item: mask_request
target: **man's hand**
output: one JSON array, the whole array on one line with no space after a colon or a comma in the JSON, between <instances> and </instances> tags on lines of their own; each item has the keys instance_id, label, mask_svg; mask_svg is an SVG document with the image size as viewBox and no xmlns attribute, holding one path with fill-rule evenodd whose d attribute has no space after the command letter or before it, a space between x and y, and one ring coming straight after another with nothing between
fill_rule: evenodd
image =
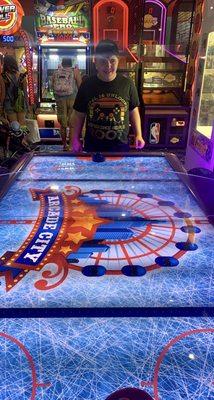
<instances>
[{"instance_id":1,"label":"man's hand","mask_svg":"<svg viewBox=\"0 0 214 400\"><path fill-rule=\"evenodd\" d=\"M70 118L70 129L72 140L72 150L75 152L82 152L83 148L82 143L80 139L82 135L82 129L84 124L85 118L85 114L83 113L81 113L75 110L74 109Z\"/></svg>"},{"instance_id":2,"label":"man's hand","mask_svg":"<svg viewBox=\"0 0 214 400\"><path fill-rule=\"evenodd\" d=\"M73 137L72 144L72 151L76 153L76 152L79 153L77 152L82 152L83 148L82 143L80 139L81 138Z\"/></svg>"},{"instance_id":3,"label":"man's hand","mask_svg":"<svg viewBox=\"0 0 214 400\"><path fill-rule=\"evenodd\" d=\"M135 148L138 149L143 149L144 145L145 147L145 142L141 135L137 136L136 135L135 142Z\"/></svg>"},{"instance_id":4,"label":"man's hand","mask_svg":"<svg viewBox=\"0 0 214 400\"><path fill-rule=\"evenodd\" d=\"M139 109L140 108L136 107L131 111L130 112L130 119L132 130L135 135L135 148L137 149L141 149L145 146L145 142L142 136L141 125L141 121L140 116Z\"/></svg>"}]
</instances>

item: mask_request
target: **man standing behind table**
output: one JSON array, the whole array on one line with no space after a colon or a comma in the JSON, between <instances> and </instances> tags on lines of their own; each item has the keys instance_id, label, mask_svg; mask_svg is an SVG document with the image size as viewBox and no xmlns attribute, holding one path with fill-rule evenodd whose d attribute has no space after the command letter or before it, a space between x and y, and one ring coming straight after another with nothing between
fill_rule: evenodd
<instances>
[{"instance_id":1,"label":"man standing behind table","mask_svg":"<svg viewBox=\"0 0 214 400\"><path fill-rule=\"evenodd\" d=\"M86 118L86 132L84 142L84 150L90 152L109 152L124 152L129 150L128 137L130 121L135 137L135 149L142 149L145 143L142 137L140 114L139 113L139 100L137 92L132 80L117 73L119 58L119 51L116 43L110 40L102 40L97 46L95 52L95 65L97 74L85 80L81 85L79 89L74 103L72 116L73 142L72 146L74 152L82 152L81 132Z\"/></svg>"}]
</instances>

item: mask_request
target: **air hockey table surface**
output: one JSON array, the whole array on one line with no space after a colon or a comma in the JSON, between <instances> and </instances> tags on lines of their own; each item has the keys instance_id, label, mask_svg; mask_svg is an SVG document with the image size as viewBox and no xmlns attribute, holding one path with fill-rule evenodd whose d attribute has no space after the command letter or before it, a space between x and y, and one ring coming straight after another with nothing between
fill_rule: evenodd
<instances>
[{"instance_id":1,"label":"air hockey table surface","mask_svg":"<svg viewBox=\"0 0 214 400\"><path fill-rule=\"evenodd\" d=\"M214 244L213 227L192 193L186 185L188 178L176 158L171 155L120 155L106 158L103 163L94 163L90 157L75 157L65 154L46 155L41 153L23 159L6 181L0 202L0 298L1 302L0 315L0 398L18 400L103 400L120 389L133 387L148 395L154 400L212 400L214 396L214 324L211 311L213 304L213 286L212 275ZM185 309L186 316L181 312Z\"/></svg>"},{"instance_id":2,"label":"air hockey table surface","mask_svg":"<svg viewBox=\"0 0 214 400\"><path fill-rule=\"evenodd\" d=\"M1 229L0 246L0 296L2 308L73 308L176 307L209 307L213 305L213 297L214 229L198 204L197 200L183 182L185 174L175 155L127 155L107 156L104 162L95 163L90 156L54 155L40 153L26 157L12 174L0 202L0 225Z\"/></svg>"}]
</instances>

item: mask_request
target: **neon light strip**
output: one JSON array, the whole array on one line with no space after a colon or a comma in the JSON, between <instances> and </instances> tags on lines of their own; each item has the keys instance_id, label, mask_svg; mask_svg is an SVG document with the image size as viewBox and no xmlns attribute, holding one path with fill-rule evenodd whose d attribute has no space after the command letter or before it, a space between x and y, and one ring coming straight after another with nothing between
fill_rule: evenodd
<instances>
[{"instance_id":1,"label":"neon light strip","mask_svg":"<svg viewBox=\"0 0 214 400\"><path fill-rule=\"evenodd\" d=\"M165 5L158 0L146 0L145 3L153 3L158 5L162 9L161 16L161 31L159 43L161 44L165 44L165 38L166 20L167 10Z\"/></svg>"},{"instance_id":2,"label":"neon light strip","mask_svg":"<svg viewBox=\"0 0 214 400\"><path fill-rule=\"evenodd\" d=\"M27 32L22 29L20 29L19 33L23 40L25 49L26 63L27 70L28 82L29 95L30 105L32 105L35 103L34 88L33 71L33 67L32 54L31 54L29 42L30 42Z\"/></svg>"},{"instance_id":3,"label":"neon light strip","mask_svg":"<svg viewBox=\"0 0 214 400\"><path fill-rule=\"evenodd\" d=\"M64 47L70 46L75 47L86 47L89 45L81 42L59 42L55 41L53 42L46 43L44 42L45 43L40 43L40 46L43 47L57 47L55 46Z\"/></svg>"},{"instance_id":4,"label":"neon light strip","mask_svg":"<svg viewBox=\"0 0 214 400\"><path fill-rule=\"evenodd\" d=\"M126 49L127 51L131 56L136 63L139 63L139 58L133 54L129 48L127 47Z\"/></svg>"},{"instance_id":5,"label":"neon light strip","mask_svg":"<svg viewBox=\"0 0 214 400\"><path fill-rule=\"evenodd\" d=\"M178 55L177 53L173 52L166 48L166 46L164 46L164 48L165 52L169 53L171 55L175 58L182 62L182 63L187 64L187 61L185 56L183 55Z\"/></svg>"}]
</instances>

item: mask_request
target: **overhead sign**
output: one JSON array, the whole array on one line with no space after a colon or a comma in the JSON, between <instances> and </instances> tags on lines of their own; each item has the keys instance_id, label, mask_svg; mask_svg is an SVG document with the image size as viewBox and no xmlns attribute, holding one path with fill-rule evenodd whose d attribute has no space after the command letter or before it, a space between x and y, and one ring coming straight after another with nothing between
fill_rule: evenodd
<instances>
[{"instance_id":1,"label":"overhead sign","mask_svg":"<svg viewBox=\"0 0 214 400\"><path fill-rule=\"evenodd\" d=\"M20 29L22 21L22 17L24 16L24 12L22 7L20 3L16 0L10 1L12 0L0 0L0 35L11 35L15 33Z\"/></svg>"},{"instance_id":2,"label":"overhead sign","mask_svg":"<svg viewBox=\"0 0 214 400\"><path fill-rule=\"evenodd\" d=\"M49 1L44 2L40 0L35 0L36 21L36 25L38 40L42 44L59 41L80 42L87 44L89 40L89 2L78 1L68 5L63 4L53 6Z\"/></svg>"}]
</instances>

